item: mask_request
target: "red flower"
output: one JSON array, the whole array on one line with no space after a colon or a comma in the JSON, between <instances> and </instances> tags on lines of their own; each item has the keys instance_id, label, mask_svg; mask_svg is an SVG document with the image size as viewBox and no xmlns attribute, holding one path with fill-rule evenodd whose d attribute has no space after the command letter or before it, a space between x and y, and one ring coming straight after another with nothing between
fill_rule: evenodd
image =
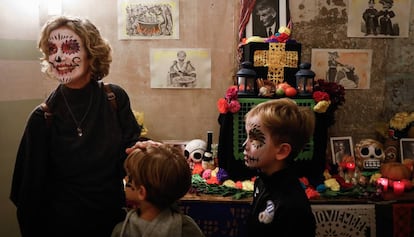
<instances>
[{"instance_id":1,"label":"red flower","mask_svg":"<svg viewBox=\"0 0 414 237\"><path fill-rule=\"evenodd\" d=\"M282 43L286 43L286 42L289 38L290 36L289 35L285 33L282 33L276 37L278 41L278 42Z\"/></svg>"},{"instance_id":2,"label":"red flower","mask_svg":"<svg viewBox=\"0 0 414 237\"><path fill-rule=\"evenodd\" d=\"M322 79L318 79L314 89L315 93L318 91L326 92L329 96L333 106L337 107L341 105L345 102L345 90L343 86L337 83L333 82L328 82Z\"/></svg>"},{"instance_id":3,"label":"red flower","mask_svg":"<svg viewBox=\"0 0 414 237\"><path fill-rule=\"evenodd\" d=\"M314 98L315 102L319 102L324 100L329 101L330 99L330 97L328 93L321 91L315 91L313 94L313 100Z\"/></svg>"},{"instance_id":4,"label":"red flower","mask_svg":"<svg viewBox=\"0 0 414 237\"><path fill-rule=\"evenodd\" d=\"M235 113L239 111L241 106L239 102L236 100L232 100L231 102L230 100L229 106L229 108L228 106L230 112L233 113Z\"/></svg>"},{"instance_id":5,"label":"red flower","mask_svg":"<svg viewBox=\"0 0 414 237\"><path fill-rule=\"evenodd\" d=\"M237 100L238 96L237 94L238 90L238 87L236 86L231 86L227 89L225 97L226 98L230 101L231 100Z\"/></svg>"},{"instance_id":6,"label":"red flower","mask_svg":"<svg viewBox=\"0 0 414 237\"><path fill-rule=\"evenodd\" d=\"M222 114L228 113L229 112L233 113L237 113L240 109L241 106L238 100L238 87L234 85L230 86L227 90L224 98L220 98L217 102L218 111Z\"/></svg>"},{"instance_id":7,"label":"red flower","mask_svg":"<svg viewBox=\"0 0 414 237\"><path fill-rule=\"evenodd\" d=\"M217 106L220 113L224 114L228 112L229 108L229 106L226 99L224 98L220 98L217 102Z\"/></svg>"}]
</instances>

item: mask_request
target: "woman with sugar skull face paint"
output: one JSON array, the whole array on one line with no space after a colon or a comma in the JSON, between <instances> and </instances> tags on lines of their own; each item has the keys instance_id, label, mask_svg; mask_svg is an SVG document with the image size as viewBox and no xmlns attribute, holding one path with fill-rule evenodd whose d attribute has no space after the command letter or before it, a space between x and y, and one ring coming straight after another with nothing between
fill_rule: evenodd
<instances>
[{"instance_id":1,"label":"woman with sugar skull face paint","mask_svg":"<svg viewBox=\"0 0 414 237\"><path fill-rule=\"evenodd\" d=\"M38 46L43 54L42 63L44 71L49 77L56 79L60 82L56 89L50 94L43 105L36 108L29 117L17 155L10 198L16 206L18 219L22 236L110 236L114 225L125 218L125 213L122 209L125 205L122 179L124 175L122 167L123 161L126 157L126 149L135 144L139 139L141 129L137 123L131 109L128 94L120 87L113 84L109 85L116 98L116 108L112 106L101 80L108 74L111 61L111 47L102 37L99 31L89 20L64 16L59 16L51 19L43 26Z\"/></svg>"},{"instance_id":2,"label":"woman with sugar skull face paint","mask_svg":"<svg viewBox=\"0 0 414 237\"><path fill-rule=\"evenodd\" d=\"M315 121L313 112L308 108L299 107L293 100L285 98L283 99L274 99L260 104L250 110L246 115L246 128L247 138L244 144L244 160L247 167L258 170L259 174L255 182L253 201L247 227L249 236L268 236L270 235L288 237L294 236L309 237L315 236L316 225L309 201L291 165L295 158L303 148L313 134Z\"/></svg>"}]
</instances>

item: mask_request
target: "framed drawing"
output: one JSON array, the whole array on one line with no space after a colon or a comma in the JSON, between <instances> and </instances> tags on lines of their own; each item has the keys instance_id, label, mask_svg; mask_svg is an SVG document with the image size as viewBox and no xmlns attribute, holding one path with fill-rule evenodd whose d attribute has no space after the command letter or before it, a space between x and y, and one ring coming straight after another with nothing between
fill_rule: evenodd
<instances>
[{"instance_id":1,"label":"framed drawing","mask_svg":"<svg viewBox=\"0 0 414 237\"><path fill-rule=\"evenodd\" d=\"M332 159L332 163L336 164L340 164L341 163L344 156L350 156L354 157L354 153L353 146L352 137L348 136L344 137L331 137L330 139L331 147Z\"/></svg>"},{"instance_id":2,"label":"framed drawing","mask_svg":"<svg viewBox=\"0 0 414 237\"><path fill-rule=\"evenodd\" d=\"M370 81L372 61L372 49L312 49L312 54L311 58L312 66L312 70L316 73L315 79L323 79L331 82L335 82L341 85L346 89L370 89Z\"/></svg>"},{"instance_id":3,"label":"framed drawing","mask_svg":"<svg viewBox=\"0 0 414 237\"><path fill-rule=\"evenodd\" d=\"M364 1L358 0L349 0L348 5L348 18L347 37L364 37L385 38L408 37L409 33L410 14L410 10L412 10L411 4L411 0L382 0L378 1L374 0L368 0Z\"/></svg>"},{"instance_id":4,"label":"framed drawing","mask_svg":"<svg viewBox=\"0 0 414 237\"><path fill-rule=\"evenodd\" d=\"M405 163L404 162L404 160L409 159L414 160L414 138L401 138L400 141L400 146L401 162Z\"/></svg>"},{"instance_id":5,"label":"framed drawing","mask_svg":"<svg viewBox=\"0 0 414 237\"><path fill-rule=\"evenodd\" d=\"M179 39L179 0L118 0L118 38L121 40L156 39Z\"/></svg>"},{"instance_id":6,"label":"framed drawing","mask_svg":"<svg viewBox=\"0 0 414 237\"><path fill-rule=\"evenodd\" d=\"M211 56L210 49L204 48L152 48L150 51L150 62L151 84L151 88L183 89L190 89L211 88Z\"/></svg>"},{"instance_id":7,"label":"framed drawing","mask_svg":"<svg viewBox=\"0 0 414 237\"><path fill-rule=\"evenodd\" d=\"M248 17L249 20L246 26L245 31L245 37L258 36L266 38L277 33L281 26L287 26L289 22L290 18L289 7L289 0L256 0L256 1L252 10L250 16L244 15L244 17ZM246 3L241 6L242 8L242 12L250 13L248 11L243 11L245 7L248 8L247 3ZM242 2L248 2L247 0Z\"/></svg>"}]
</instances>

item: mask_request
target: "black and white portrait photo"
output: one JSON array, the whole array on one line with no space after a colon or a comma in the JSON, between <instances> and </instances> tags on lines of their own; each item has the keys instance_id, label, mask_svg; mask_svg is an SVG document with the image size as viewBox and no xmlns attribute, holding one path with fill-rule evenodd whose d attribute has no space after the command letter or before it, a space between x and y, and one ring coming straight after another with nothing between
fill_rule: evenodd
<instances>
[{"instance_id":1,"label":"black and white portrait photo","mask_svg":"<svg viewBox=\"0 0 414 237\"><path fill-rule=\"evenodd\" d=\"M330 138L331 144L332 160L334 164L340 164L345 156L354 156L352 137L332 137Z\"/></svg>"},{"instance_id":2,"label":"black and white portrait photo","mask_svg":"<svg viewBox=\"0 0 414 237\"><path fill-rule=\"evenodd\" d=\"M289 0L257 0L252 11L251 15L250 20L246 27L246 37L255 36L266 38L276 34L281 26L287 26L290 19L289 8Z\"/></svg>"}]
</instances>

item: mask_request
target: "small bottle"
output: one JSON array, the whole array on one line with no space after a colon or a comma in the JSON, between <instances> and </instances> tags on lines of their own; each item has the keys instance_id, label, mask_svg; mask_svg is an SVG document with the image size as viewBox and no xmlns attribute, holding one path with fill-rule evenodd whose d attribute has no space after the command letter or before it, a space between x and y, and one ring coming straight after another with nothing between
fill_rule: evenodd
<instances>
[{"instance_id":1,"label":"small bottle","mask_svg":"<svg viewBox=\"0 0 414 237\"><path fill-rule=\"evenodd\" d=\"M207 146L206 150L203 155L202 160L202 168L205 169L214 169L214 161L212 149L212 143L213 133L212 131L208 131L207 134Z\"/></svg>"}]
</instances>

